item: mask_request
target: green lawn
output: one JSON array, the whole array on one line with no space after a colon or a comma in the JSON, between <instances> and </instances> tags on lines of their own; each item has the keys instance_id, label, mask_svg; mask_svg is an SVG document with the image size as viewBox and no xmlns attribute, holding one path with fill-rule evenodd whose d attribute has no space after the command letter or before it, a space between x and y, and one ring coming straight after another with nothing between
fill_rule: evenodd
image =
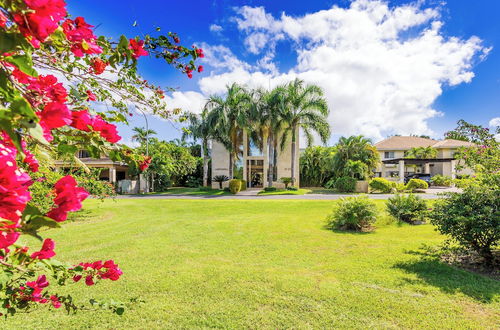
<instances>
[{"instance_id":1,"label":"green lawn","mask_svg":"<svg viewBox=\"0 0 500 330\"><path fill-rule=\"evenodd\" d=\"M258 195L266 196L267 195L302 195L306 194L311 193L311 190L307 189L290 190L282 189L276 189L276 191L267 191L263 190L258 193Z\"/></svg>"},{"instance_id":2,"label":"green lawn","mask_svg":"<svg viewBox=\"0 0 500 330\"><path fill-rule=\"evenodd\" d=\"M230 192L226 192L222 190L216 189L202 189L198 188L178 187L172 187L165 191L151 193L149 194L156 195L175 195L198 196L213 196L230 195Z\"/></svg>"},{"instance_id":3,"label":"green lawn","mask_svg":"<svg viewBox=\"0 0 500 330\"><path fill-rule=\"evenodd\" d=\"M64 311L51 312L41 311L16 316L2 324L2 329L47 329L104 328L108 329L195 328L217 327L222 328L418 328L461 329L498 328L500 317L500 282L445 265L420 253L423 244L434 246L443 240L430 225L415 226L386 224L387 217L381 219L375 232L359 234L327 231L323 227L325 217L332 207L332 201L273 200L187 200L142 199L130 200L85 201L85 206L93 218L66 224L62 228L46 231L44 236L56 239L58 258L70 262L114 258L125 272L118 282L105 281L94 287L87 287L81 282L67 289L81 300L92 298L123 300L139 297L146 302L134 305L120 317L105 311L89 311L67 316Z\"/></svg>"}]
</instances>

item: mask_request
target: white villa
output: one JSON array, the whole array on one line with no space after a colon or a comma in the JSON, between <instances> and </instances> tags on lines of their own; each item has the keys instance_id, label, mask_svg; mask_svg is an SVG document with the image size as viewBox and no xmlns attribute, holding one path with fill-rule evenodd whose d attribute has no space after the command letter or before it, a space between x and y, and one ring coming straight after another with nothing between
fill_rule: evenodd
<instances>
[{"instance_id":1,"label":"white villa","mask_svg":"<svg viewBox=\"0 0 500 330\"><path fill-rule=\"evenodd\" d=\"M267 143L263 143L262 147L256 146L248 136L247 132L243 132L243 142L239 157L234 163L233 176L247 181L247 188L261 188L266 186L268 176L269 164L269 153ZM273 175L273 187L283 188L284 184L279 180L283 177L291 177L291 138L285 149L281 150L278 143L278 149L275 156ZM225 147L220 143L216 141L212 141L211 155L212 167L212 178L219 175L224 175L229 177L229 153ZM299 173L299 134L297 134L296 144L295 165L295 185L298 186L300 182ZM216 189L220 187L217 182L212 182L212 188ZM229 182L225 181L222 187L227 187Z\"/></svg>"},{"instance_id":2,"label":"white villa","mask_svg":"<svg viewBox=\"0 0 500 330\"><path fill-rule=\"evenodd\" d=\"M459 161L453 157L458 148L472 146L473 143L464 141L449 139L441 140L437 140L413 136L393 136L374 144L380 154L381 161L375 172L375 176L389 178L398 178L401 183L405 176L414 173L424 173L432 176L438 174L448 176L454 179L458 175L472 174L472 170L468 168L456 170L456 167ZM405 158L405 153L411 149L418 147L431 147L438 150L437 158L427 159L413 159Z\"/></svg>"}]
</instances>

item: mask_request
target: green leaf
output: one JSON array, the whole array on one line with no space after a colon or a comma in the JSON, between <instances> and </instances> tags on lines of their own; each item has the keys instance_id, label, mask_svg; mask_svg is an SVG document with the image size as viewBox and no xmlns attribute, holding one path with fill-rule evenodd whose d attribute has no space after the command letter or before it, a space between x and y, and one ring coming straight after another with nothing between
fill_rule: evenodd
<instances>
[{"instance_id":1,"label":"green leaf","mask_svg":"<svg viewBox=\"0 0 500 330\"><path fill-rule=\"evenodd\" d=\"M36 123L34 127L30 127L28 130L28 132L31 136L32 137L39 142L45 145L49 145L48 141L47 141L43 135L43 130L40 124Z\"/></svg>"},{"instance_id":2,"label":"green leaf","mask_svg":"<svg viewBox=\"0 0 500 330\"><path fill-rule=\"evenodd\" d=\"M10 63L14 65L21 71L31 76L37 77L38 75L37 71L33 69L32 64L31 56L29 54L26 54L22 55L18 55L10 56L5 58L5 61Z\"/></svg>"},{"instance_id":3,"label":"green leaf","mask_svg":"<svg viewBox=\"0 0 500 330\"><path fill-rule=\"evenodd\" d=\"M51 228L59 228L60 224L54 220L48 217L43 215L39 210L39 209L31 205L27 205L23 214L23 220L24 224L21 228L24 233L35 237L41 240L41 237L36 233L39 229L44 227Z\"/></svg>"},{"instance_id":4,"label":"green leaf","mask_svg":"<svg viewBox=\"0 0 500 330\"><path fill-rule=\"evenodd\" d=\"M31 119L36 120L38 118L30 105L24 98L19 96L12 101L10 107L11 111L14 113L24 117L27 119Z\"/></svg>"}]
</instances>

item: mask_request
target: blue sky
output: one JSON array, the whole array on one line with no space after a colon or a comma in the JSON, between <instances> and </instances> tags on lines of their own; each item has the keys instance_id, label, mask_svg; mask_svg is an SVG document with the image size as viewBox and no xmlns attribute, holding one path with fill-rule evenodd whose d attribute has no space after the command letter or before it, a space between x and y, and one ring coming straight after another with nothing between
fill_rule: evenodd
<instances>
[{"instance_id":1,"label":"blue sky","mask_svg":"<svg viewBox=\"0 0 500 330\"><path fill-rule=\"evenodd\" d=\"M310 0L306 1L237 1L223 0L183 2L175 1L138 1L121 0L119 7L115 1L74 1L68 0L70 14L83 17L97 28L96 33L115 37L124 34L130 37L151 32L158 26L164 31L178 32L184 45L196 44L207 48L206 71L190 80L156 59L144 58L140 61L140 73L148 80L157 84L178 88L180 93L170 99L171 103L197 111L201 100L209 94L221 92L225 83L233 80L242 83L262 85L277 84L297 76L325 87L332 113L333 143L339 135L364 134L377 140L389 134L429 133L436 137L453 128L457 120L463 119L487 126L490 120L500 115L500 0L454 0L444 4L440 1L391 1L374 2L369 0L347 1ZM386 35L392 31L383 27L381 34L371 34L372 24L361 20L384 10L395 17L390 26L402 26L407 21L415 21L409 28L401 28L395 37ZM150 117L150 125L166 140L180 136L173 124ZM137 115L132 118L131 126L144 126L143 118ZM119 127L125 141L130 139L130 128ZM436 29L438 38L433 38L431 32L423 38L423 32ZM401 9L409 8L410 16L398 16ZM336 20L334 29L322 23ZM435 28L434 22L439 22L440 28ZM318 23L317 31L310 27ZM481 40L470 40L474 36ZM376 22L377 29L382 23ZM138 27L132 26L136 20Z\"/></svg>"}]
</instances>

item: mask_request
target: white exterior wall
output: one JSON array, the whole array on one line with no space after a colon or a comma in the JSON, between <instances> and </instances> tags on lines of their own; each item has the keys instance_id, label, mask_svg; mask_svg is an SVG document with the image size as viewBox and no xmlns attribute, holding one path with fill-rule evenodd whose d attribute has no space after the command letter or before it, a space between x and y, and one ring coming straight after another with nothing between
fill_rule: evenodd
<instances>
[{"instance_id":1,"label":"white exterior wall","mask_svg":"<svg viewBox=\"0 0 500 330\"><path fill-rule=\"evenodd\" d=\"M222 144L216 141L212 141L212 148L211 152L212 160L212 178L218 175L224 175L229 177L229 153ZM212 188L217 189L219 188L219 183L212 181ZM223 187L228 187L228 181L223 183Z\"/></svg>"}]
</instances>

